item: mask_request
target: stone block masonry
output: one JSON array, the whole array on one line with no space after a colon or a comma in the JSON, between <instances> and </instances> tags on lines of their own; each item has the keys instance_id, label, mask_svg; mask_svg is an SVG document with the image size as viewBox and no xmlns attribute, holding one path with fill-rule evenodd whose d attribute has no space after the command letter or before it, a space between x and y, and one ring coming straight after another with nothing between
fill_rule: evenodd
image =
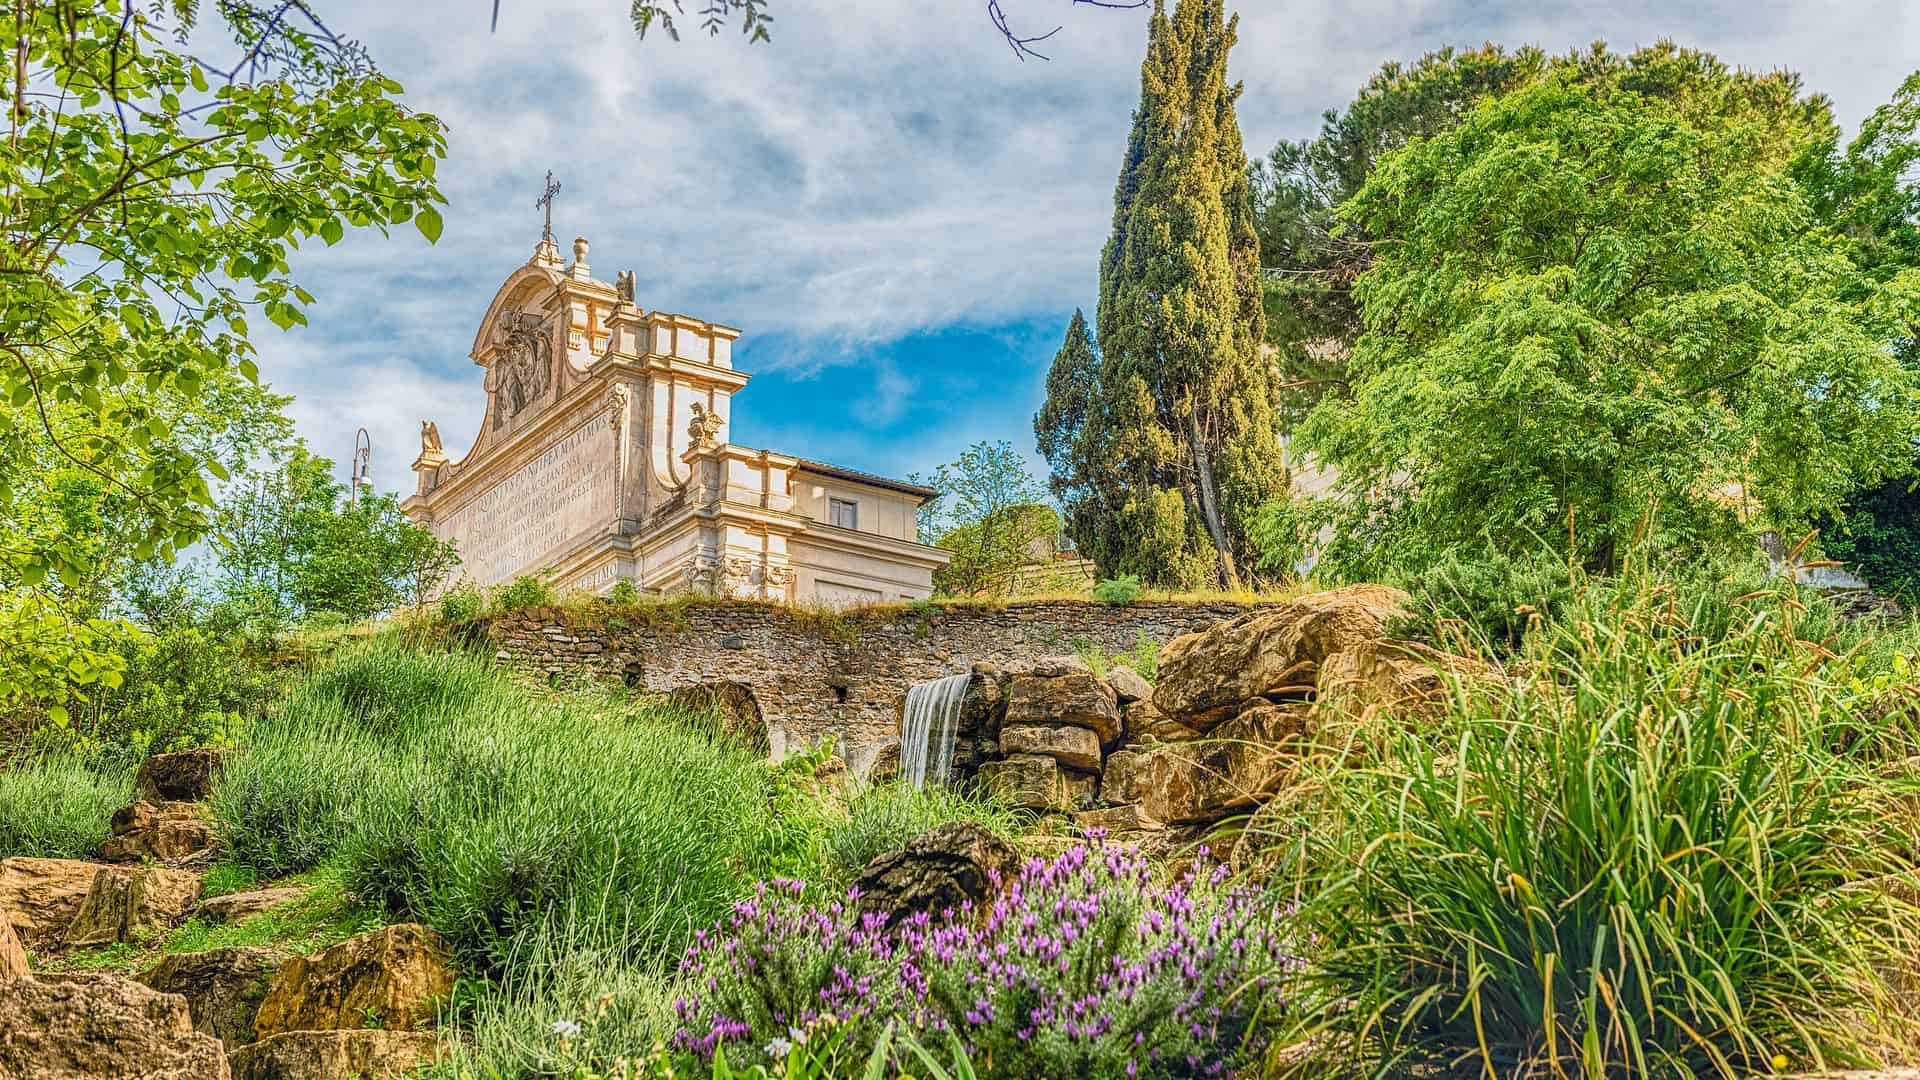
<instances>
[{"instance_id":1,"label":"stone block masonry","mask_svg":"<svg viewBox=\"0 0 1920 1080\"><path fill-rule=\"evenodd\" d=\"M615 607L583 616L549 609L495 616L470 628L502 661L546 676L616 678L635 688L657 693L720 680L750 685L766 722L776 757L834 735L852 768L863 773L877 752L896 741L897 707L913 684L966 671L982 660L1005 668L1048 656L1095 648L1109 654L1132 650L1142 639L1159 644L1245 613L1245 604L1147 601L1121 606L1075 601L1016 602L1000 608L966 604L874 608L824 614L772 604L718 600L622 611Z\"/></svg>"}]
</instances>

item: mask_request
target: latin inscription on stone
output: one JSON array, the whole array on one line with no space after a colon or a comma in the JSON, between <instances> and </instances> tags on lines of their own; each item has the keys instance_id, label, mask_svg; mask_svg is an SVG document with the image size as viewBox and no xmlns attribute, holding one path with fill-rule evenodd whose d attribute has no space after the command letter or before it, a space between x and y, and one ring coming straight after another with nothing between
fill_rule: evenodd
<instances>
[{"instance_id":1,"label":"latin inscription on stone","mask_svg":"<svg viewBox=\"0 0 1920 1080\"><path fill-rule=\"evenodd\" d=\"M462 558L461 576L482 585L499 584L522 574L538 571L572 542L593 531L604 529L612 517L615 477L615 432L601 415L595 416L477 497L444 517L437 532L455 543Z\"/></svg>"}]
</instances>

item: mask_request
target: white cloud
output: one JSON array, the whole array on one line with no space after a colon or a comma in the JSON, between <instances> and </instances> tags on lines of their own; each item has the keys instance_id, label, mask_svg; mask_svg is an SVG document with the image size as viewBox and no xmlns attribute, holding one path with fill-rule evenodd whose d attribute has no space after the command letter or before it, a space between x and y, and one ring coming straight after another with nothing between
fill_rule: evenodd
<instances>
[{"instance_id":1,"label":"white cloud","mask_svg":"<svg viewBox=\"0 0 1920 1080\"><path fill-rule=\"evenodd\" d=\"M626 24L624 0L502 0L499 32L488 33L485 7L344 0L327 6L332 25L362 39L416 105L448 121L450 154L439 173L451 203L441 244L359 237L329 251L304 253L299 267L322 301L309 332L262 346L268 378L298 395L301 429L324 450L369 417L382 433L380 483L405 490L419 416L435 415L451 447L478 423L482 395L465 350L497 283L527 256L540 228L532 201L548 168L565 184L556 207L556 233L589 235L597 276L636 268L641 303L817 343L793 354L796 366L858 359L863 346L958 322L985 325L1089 305L1098 255L1110 222L1112 186L1137 90L1145 15L1050 0L1006 0L1016 27L1065 27L1047 46L1053 62L1016 62L975 0L777 0L774 43L752 47L733 35L639 42ZM1906 0L1712 0L1699 4L1417 0L1245 0L1233 72L1247 84L1239 109L1249 151L1260 154L1278 138L1305 136L1380 63L1446 44L1536 43L1558 52L1602 37L1624 48L1670 36L1750 67L1799 69L1850 125L1890 94L1920 56L1920 21ZM880 371L873 400L886 413L918 383L911 368Z\"/></svg>"}]
</instances>

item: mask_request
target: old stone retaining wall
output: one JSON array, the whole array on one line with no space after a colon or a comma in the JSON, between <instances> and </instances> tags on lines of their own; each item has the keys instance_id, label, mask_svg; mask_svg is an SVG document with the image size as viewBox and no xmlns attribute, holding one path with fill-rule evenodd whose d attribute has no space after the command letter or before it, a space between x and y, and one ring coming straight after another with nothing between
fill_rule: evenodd
<instances>
[{"instance_id":1,"label":"old stone retaining wall","mask_svg":"<svg viewBox=\"0 0 1920 1080\"><path fill-rule=\"evenodd\" d=\"M503 661L549 675L617 678L638 689L659 693L704 682L731 680L751 685L768 727L776 756L834 735L854 769L863 771L879 749L894 742L897 706L912 684L968 670L982 660L1003 666L1092 647L1110 653L1130 650L1142 639L1160 643L1239 615L1247 608L1231 603L1139 602L1122 607L1075 601L1038 601L993 608L976 606L883 608L833 615L733 600L624 611L613 609L582 615L543 609L500 616L473 626Z\"/></svg>"}]
</instances>

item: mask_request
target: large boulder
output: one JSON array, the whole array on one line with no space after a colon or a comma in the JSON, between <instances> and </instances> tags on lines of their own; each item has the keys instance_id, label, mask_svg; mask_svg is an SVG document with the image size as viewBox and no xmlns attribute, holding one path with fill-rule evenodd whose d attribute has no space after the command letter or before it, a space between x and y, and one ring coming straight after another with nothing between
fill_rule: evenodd
<instances>
[{"instance_id":1,"label":"large boulder","mask_svg":"<svg viewBox=\"0 0 1920 1080\"><path fill-rule=\"evenodd\" d=\"M137 977L138 981L160 992L179 995L186 1000L195 1029L218 1038L228 1049L252 1039L255 1015L279 960L273 949L242 946L170 955Z\"/></svg>"},{"instance_id":2,"label":"large boulder","mask_svg":"<svg viewBox=\"0 0 1920 1080\"><path fill-rule=\"evenodd\" d=\"M1456 685L1470 687L1483 685L1495 676L1493 670L1485 663L1405 641L1379 640L1361 643L1327 658L1322 671L1317 709L1325 715L1358 718L1377 711L1418 715L1442 706Z\"/></svg>"},{"instance_id":3,"label":"large boulder","mask_svg":"<svg viewBox=\"0 0 1920 1080\"><path fill-rule=\"evenodd\" d=\"M981 764L978 776L988 792L1012 807L1041 811L1070 809L1091 797L1095 784L1093 776L1067 772L1051 757L1033 754L1018 754Z\"/></svg>"},{"instance_id":4,"label":"large boulder","mask_svg":"<svg viewBox=\"0 0 1920 1080\"><path fill-rule=\"evenodd\" d=\"M102 846L106 860L117 862L136 862L151 861L174 863L209 852L214 845L214 835L209 813L202 804L177 801L157 803L139 800L116 812L111 821L112 836Z\"/></svg>"},{"instance_id":5,"label":"large boulder","mask_svg":"<svg viewBox=\"0 0 1920 1080\"><path fill-rule=\"evenodd\" d=\"M1093 730L1103 745L1115 742L1123 729L1116 693L1103 681L1088 671L1068 671L1061 674L1048 676L1026 675L1014 676L1008 688L1003 728L1019 725L1076 726Z\"/></svg>"},{"instance_id":6,"label":"large boulder","mask_svg":"<svg viewBox=\"0 0 1920 1080\"><path fill-rule=\"evenodd\" d=\"M28 955L12 923L10 915L4 908L0 908L0 981L15 978L25 978L31 974Z\"/></svg>"},{"instance_id":7,"label":"large boulder","mask_svg":"<svg viewBox=\"0 0 1920 1080\"><path fill-rule=\"evenodd\" d=\"M439 1005L453 990L455 978L450 949L438 933L418 924L400 924L353 938L315 955L287 960L273 979L255 1017L255 1031L262 1039L285 1031L353 1029L371 1026L408 1031L432 1023Z\"/></svg>"},{"instance_id":8,"label":"large boulder","mask_svg":"<svg viewBox=\"0 0 1920 1080\"><path fill-rule=\"evenodd\" d=\"M1126 706L1124 710L1126 740L1128 744L1142 743L1146 744L1190 741L1204 737L1205 732L1167 716L1150 697L1146 697Z\"/></svg>"},{"instance_id":9,"label":"large boulder","mask_svg":"<svg viewBox=\"0 0 1920 1080\"><path fill-rule=\"evenodd\" d=\"M13 857L0 860L0 911L8 912L13 926L28 947L41 950L57 946L83 904L101 868L101 864L76 860Z\"/></svg>"},{"instance_id":10,"label":"large boulder","mask_svg":"<svg viewBox=\"0 0 1920 1080\"><path fill-rule=\"evenodd\" d=\"M1209 739L1193 743L1173 744L1116 753L1109 758L1105 780L1108 801L1133 803L1150 819L1170 826L1214 822L1255 805L1253 793L1241 790L1229 773L1227 744Z\"/></svg>"},{"instance_id":11,"label":"large boulder","mask_svg":"<svg viewBox=\"0 0 1920 1080\"><path fill-rule=\"evenodd\" d=\"M12 980L0 988L0 1078L27 1080L228 1080L230 1072L219 1040L195 1030L186 1001L123 978L103 977L71 981Z\"/></svg>"},{"instance_id":12,"label":"large boulder","mask_svg":"<svg viewBox=\"0 0 1920 1080\"><path fill-rule=\"evenodd\" d=\"M1018 871L1019 857L1009 845L987 829L973 822L957 821L940 825L914 838L904 848L877 856L856 880L863 910L886 913L890 919L918 911L937 916L968 903L979 909Z\"/></svg>"},{"instance_id":13,"label":"large boulder","mask_svg":"<svg viewBox=\"0 0 1920 1080\"><path fill-rule=\"evenodd\" d=\"M282 886L225 894L203 900L194 914L205 923L216 924L237 921L294 901L307 895L308 889L297 886Z\"/></svg>"},{"instance_id":14,"label":"large boulder","mask_svg":"<svg viewBox=\"0 0 1920 1080\"><path fill-rule=\"evenodd\" d=\"M200 875L187 871L156 867L107 866L98 868L88 893L66 930L65 942L70 948L137 941L181 922L197 904L201 886Z\"/></svg>"},{"instance_id":15,"label":"large boulder","mask_svg":"<svg viewBox=\"0 0 1920 1080\"><path fill-rule=\"evenodd\" d=\"M1219 725L1209 736L1223 749L1226 779L1240 798L1262 800L1276 792L1291 772L1302 751L1312 707L1303 702L1258 705Z\"/></svg>"},{"instance_id":16,"label":"large boulder","mask_svg":"<svg viewBox=\"0 0 1920 1080\"><path fill-rule=\"evenodd\" d=\"M1154 686L1131 667L1124 664L1116 664L1109 671L1106 678L1107 683L1123 706L1151 697L1154 691Z\"/></svg>"},{"instance_id":17,"label":"large boulder","mask_svg":"<svg viewBox=\"0 0 1920 1080\"><path fill-rule=\"evenodd\" d=\"M203 800L208 797L223 768L225 751L211 748L200 748L186 751L158 755L143 762L136 775L136 788L142 798L154 802Z\"/></svg>"},{"instance_id":18,"label":"large boulder","mask_svg":"<svg viewBox=\"0 0 1920 1080\"><path fill-rule=\"evenodd\" d=\"M761 753L769 753L771 745L767 726L752 688L745 682L722 680L681 687L668 692L665 700L668 705L690 714L710 714L715 717L721 731L751 749Z\"/></svg>"},{"instance_id":19,"label":"large boulder","mask_svg":"<svg viewBox=\"0 0 1920 1080\"><path fill-rule=\"evenodd\" d=\"M1314 691L1320 664L1331 656L1385 636L1387 622L1403 612L1409 599L1403 591L1364 583L1308 596L1270 608L1262 608L1198 633L1174 639L1161 650L1154 699L1163 713L1204 730L1234 714L1256 698L1305 697Z\"/></svg>"},{"instance_id":20,"label":"large boulder","mask_svg":"<svg viewBox=\"0 0 1920 1080\"><path fill-rule=\"evenodd\" d=\"M1032 754L1050 757L1066 768L1096 773L1101 767L1101 740L1094 731L1083 727L1035 725L1007 725L1001 730L1000 747L1006 755Z\"/></svg>"},{"instance_id":21,"label":"large boulder","mask_svg":"<svg viewBox=\"0 0 1920 1080\"><path fill-rule=\"evenodd\" d=\"M285 1032L233 1050L230 1059L235 1080L400 1080L438 1057L438 1040L432 1033L370 1029Z\"/></svg>"}]
</instances>

